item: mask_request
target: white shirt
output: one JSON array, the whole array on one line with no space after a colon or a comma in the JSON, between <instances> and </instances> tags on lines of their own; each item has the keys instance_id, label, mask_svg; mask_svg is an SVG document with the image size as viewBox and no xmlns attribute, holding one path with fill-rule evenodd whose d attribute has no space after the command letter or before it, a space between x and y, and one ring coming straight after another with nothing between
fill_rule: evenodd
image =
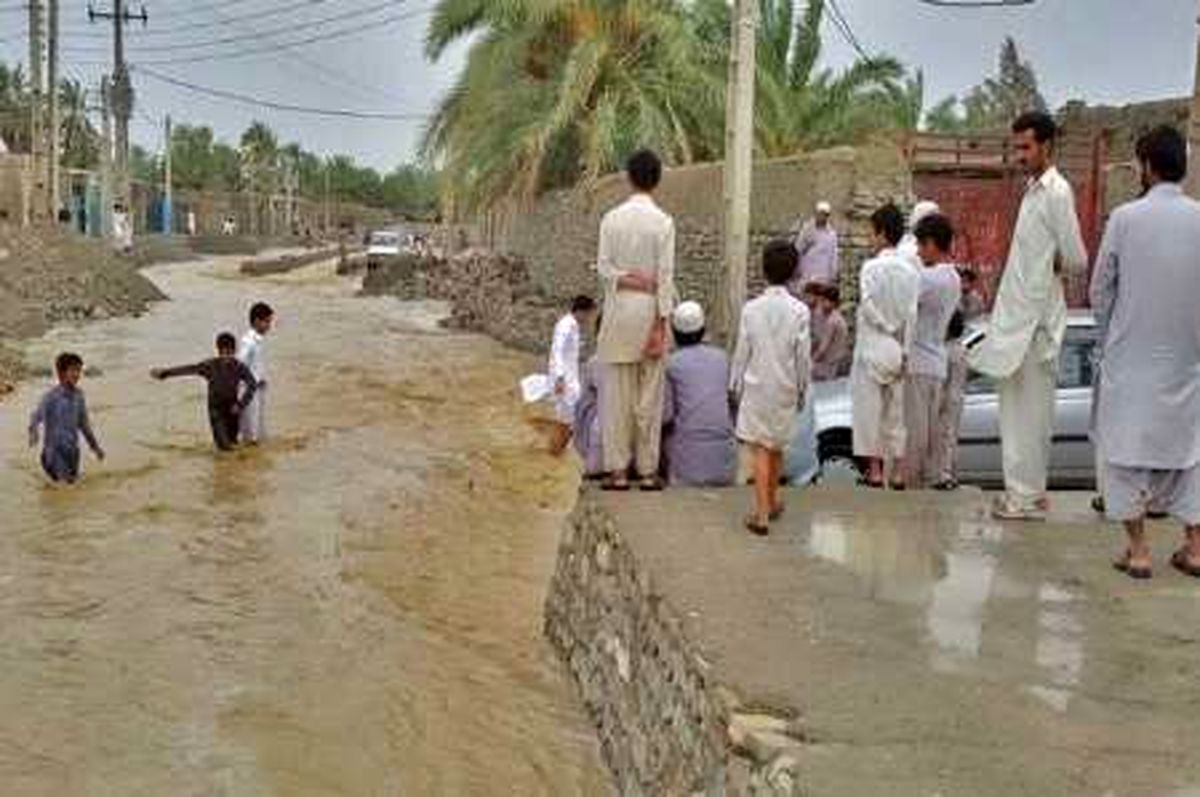
<instances>
[{"instance_id":1,"label":"white shirt","mask_svg":"<svg viewBox=\"0 0 1200 797\"><path fill-rule=\"evenodd\" d=\"M1058 261L1066 272L1085 269L1087 256L1082 240L1071 186L1055 167L1051 167L1038 178L1030 180L1022 201L1005 269L994 305L987 337L969 356L972 367L999 380L1006 378L1016 371L1034 346L1033 355L1040 361L1050 361L1058 356L1066 326L1067 314L1062 282L1055 270Z\"/></svg>"},{"instance_id":2,"label":"white shirt","mask_svg":"<svg viewBox=\"0 0 1200 797\"><path fill-rule=\"evenodd\" d=\"M919 283L919 276L910 263L894 249L885 249L864 264L860 273L860 286L856 333L855 358L873 366L872 373L876 381L891 381L899 377L902 358L911 352L916 329Z\"/></svg>"},{"instance_id":3,"label":"white shirt","mask_svg":"<svg viewBox=\"0 0 1200 797\"><path fill-rule=\"evenodd\" d=\"M797 412L803 405L809 382L811 361L810 320L807 306L791 295L785 286L770 286L757 298L746 304L741 315L740 328L730 374L730 389L740 400L736 435L744 441L770 445L780 451L789 443Z\"/></svg>"},{"instance_id":4,"label":"white shirt","mask_svg":"<svg viewBox=\"0 0 1200 797\"><path fill-rule=\"evenodd\" d=\"M568 313L557 322L554 329L549 361L549 373L552 384L556 384L561 379L569 390L579 391L580 382L580 369L579 365L580 345L580 331L578 322L573 314Z\"/></svg>"},{"instance_id":5,"label":"white shirt","mask_svg":"<svg viewBox=\"0 0 1200 797\"><path fill-rule=\"evenodd\" d=\"M599 361L606 363L637 363L643 360L643 350L655 320L669 318L676 301L674 279L675 227L672 218L660 208L648 194L637 193L605 215L600 226L597 263L597 269L604 291L603 321L597 344ZM655 276L658 283L657 294L650 294L618 289L618 278L639 271Z\"/></svg>"},{"instance_id":6,"label":"white shirt","mask_svg":"<svg viewBox=\"0 0 1200 797\"><path fill-rule=\"evenodd\" d=\"M815 281L836 285L840 268L838 234L830 222L823 227L819 227L814 220L810 220L802 228L795 240L795 245L799 258L797 270L791 284L794 293L800 294L807 283Z\"/></svg>"},{"instance_id":7,"label":"white shirt","mask_svg":"<svg viewBox=\"0 0 1200 797\"><path fill-rule=\"evenodd\" d=\"M237 358L246 365L257 381L262 382L266 376L265 337L253 329L249 329L243 336L239 344Z\"/></svg>"},{"instance_id":8,"label":"white shirt","mask_svg":"<svg viewBox=\"0 0 1200 797\"><path fill-rule=\"evenodd\" d=\"M951 264L944 263L933 267L923 267L919 277L918 315L909 362L909 370L911 374L945 380L947 372L947 362L946 337L949 325L961 298L961 283L956 267Z\"/></svg>"}]
</instances>

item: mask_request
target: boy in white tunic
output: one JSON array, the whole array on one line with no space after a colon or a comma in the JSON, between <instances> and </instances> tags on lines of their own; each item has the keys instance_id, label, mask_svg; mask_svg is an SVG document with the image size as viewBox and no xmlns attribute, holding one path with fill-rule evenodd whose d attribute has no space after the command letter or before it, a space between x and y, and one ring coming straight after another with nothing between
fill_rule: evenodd
<instances>
[{"instance_id":1,"label":"boy in white tunic","mask_svg":"<svg viewBox=\"0 0 1200 797\"><path fill-rule=\"evenodd\" d=\"M798 410L803 407L809 384L810 358L810 320L807 306L789 293L787 286L795 270L797 255L791 241L777 240L766 244L761 261L768 286L761 296L747 303L742 312L730 379L730 391L739 402L736 435L738 440L750 446L754 460L755 510L745 521L746 529L757 535L767 535L770 521L779 517L784 507L778 496L778 488L783 469L783 452L792 439Z\"/></svg>"},{"instance_id":2,"label":"boy in white tunic","mask_svg":"<svg viewBox=\"0 0 1200 797\"><path fill-rule=\"evenodd\" d=\"M570 442L576 407L581 395L580 361L581 339L581 328L588 324L596 309L595 301L585 294L573 298L570 312L564 315L555 325L549 359L549 376L553 389L556 421L551 438L550 451L557 456L563 453Z\"/></svg>"},{"instance_id":3,"label":"boy in white tunic","mask_svg":"<svg viewBox=\"0 0 1200 797\"><path fill-rule=\"evenodd\" d=\"M861 270L855 351L851 371L853 443L854 454L865 462L867 471L862 482L873 488L883 488L886 461L891 460L891 479L894 489L904 489L903 459L906 445L903 403L904 375L916 328L919 276L913 264L898 253L896 247L904 233L904 218L894 203L878 208L871 219L878 255L864 264Z\"/></svg>"},{"instance_id":4,"label":"boy in white tunic","mask_svg":"<svg viewBox=\"0 0 1200 797\"><path fill-rule=\"evenodd\" d=\"M947 340L950 323L961 298L961 284L956 266L949 261L954 232L950 220L939 214L924 216L914 229L918 255L922 263L919 281L918 317L906 378L904 403L907 446L905 459L908 486L918 489L930 488L940 480L942 469L941 461L942 435L939 426L943 385L948 371Z\"/></svg>"},{"instance_id":5,"label":"boy in white tunic","mask_svg":"<svg viewBox=\"0 0 1200 797\"><path fill-rule=\"evenodd\" d=\"M1200 204L1185 195L1181 187L1188 163L1187 142L1177 130L1163 126L1143 136L1136 146L1146 195L1119 208L1110 217L1093 275L1091 297L1099 328L1104 331L1097 428L1105 463L1102 484L1108 516L1125 524L1129 540L1126 552L1113 564L1133 578L1151 578L1153 565L1143 522L1151 510L1163 509L1185 526L1185 543L1170 560L1174 567L1189 576L1200 577L1200 304Z\"/></svg>"},{"instance_id":6,"label":"boy in white tunic","mask_svg":"<svg viewBox=\"0 0 1200 797\"><path fill-rule=\"evenodd\" d=\"M240 415L240 438L244 444L256 445L266 437L265 412L266 388L266 366L265 339L273 324L274 312L270 306L262 302L252 305L249 316L250 328L243 336L238 346L237 359L247 366L257 383L257 388L250 403Z\"/></svg>"}]
</instances>

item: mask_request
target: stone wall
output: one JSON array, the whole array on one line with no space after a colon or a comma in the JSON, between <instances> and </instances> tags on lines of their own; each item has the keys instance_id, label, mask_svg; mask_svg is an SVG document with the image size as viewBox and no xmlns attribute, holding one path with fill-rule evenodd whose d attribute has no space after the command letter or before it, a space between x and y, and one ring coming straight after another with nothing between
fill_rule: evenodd
<instances>
[{"instance_id":1,"label":"stone wall","mask_svg":"<svg viewBox=\"0 0 1200 797\"><path fill-rule=\"evenodd\" d=\"M825 199L835 207L834 223L842 233L844 289L854 286L853 275L866 252L869 214L884 201L910 202L911 176L901 149L889 143L867 148L837 148L789 158L757 162L753 175L751 262L747 270L752 286L759 282L758 252L767 239L788 233L798 218L810 216L817 200ZM551 193L503 224L494 246L525 259L534 285L547 295L564 301L576 293L597 293L594 266L599 223L603 213L624 199L628 192L623 175L611 175L586 188ZM718 288L722 265L723 196L721 163L713 163L667 170L657 199L675 217L677 240L677 280L682 298L699 300L710 306Z\"/></svg>"},{"instance_id":2,"label":"stone wall","mask_svg":"<svg viewBox=\"0 0 1200 797\"><path fill-rule=\"evenodd\" d=\"M585 493L563 529L557 564L545 606L545 633L567 667L599 735L602 752L622 795L797 795L801 793L796 752L804 738L797 717L764 712L742 705L732 690L715 681L708 663L687 637L683 621L662 596L626 544L614 520Z\"/></svg>"}]
</instances>

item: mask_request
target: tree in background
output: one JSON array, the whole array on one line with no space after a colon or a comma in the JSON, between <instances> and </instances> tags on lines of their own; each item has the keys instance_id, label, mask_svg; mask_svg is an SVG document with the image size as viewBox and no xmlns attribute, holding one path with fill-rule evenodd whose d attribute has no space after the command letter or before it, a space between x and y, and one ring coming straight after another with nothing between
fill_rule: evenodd
<instances>
[{"instance_id":1,"label":"tree in background","mask_svg":"<svg viewBox=\"0 0 1200 797\"><path fill-rule=\"evenodd\" d=\"M64 78L60 85L60 121L62 152L62 165L67 168L76 169L93 169L98 165L100 154L100 135L88 118L86 89L80 82Z\"/></svg>"},{"instance_id":2,"label":"tree in background","mask_svg":"<svg viewBox=\"0 0 1200 797\"><path fill-rule=\"evenodd\" d=\"M1022 59L1013 37L1006 37L1001 49L997 74L976 87L960 102L956 96L947 97L933 107L926 116L926 129L938 132L991 132L1004 131L1015 117L1026 111L1034 110L1045 111L1048 105L1039 90L1036 74L1031 63Z\"/></svg>"},{"instance_id":3,"label":"tree in background","mask_svg":"<svg viewBox=\"0 0 1200 797\"><path fill-rule=\"evenodd\" d=\"M20 66L11 68L0 62L0 135L11 151L28 151L29 99L28 89L23 71Z\"/></svg>"}]
</instances>

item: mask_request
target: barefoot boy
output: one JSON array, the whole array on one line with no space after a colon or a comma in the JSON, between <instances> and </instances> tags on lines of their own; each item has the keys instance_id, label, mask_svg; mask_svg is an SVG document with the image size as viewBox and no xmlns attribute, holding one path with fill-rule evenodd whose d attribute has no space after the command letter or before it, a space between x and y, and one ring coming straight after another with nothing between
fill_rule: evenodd
<instances>
[{"instance_id":1,"label":"barefoot boy","mask_svg":"<svg viewBox=\"0 0 1200 797\"><path fill-rule=\"evenodd\" d=\"M265 395L267 386L266 373L265 339L273 324L274 312L270 306L261 301L252 306L249 316L250 328L243 336L237 352L237 359L247 366L257 382L257 390L252 400L240 415L240 435L243 442L255 445L265 438Z\"/></svg>"},{"instance_id":2,"label":"barefoot boy","mask_svg":"<svg viewBox=\"0 0 1200 797\"><path fill-rule=\"evenodd\" d=\"M78 439L81 434L98 459L103 461L105 455L91 428L83 391L77 387L82 374L83 362L79 355L72 353L61 353L56 360L56 370L59 384L44 395L31 417L29 428L29 441L31 449L37 445L39 427L45 427L41 463L44 471L52 481L70 483L77 481L79 473L80 452Z\"/></svg>"},{"instance_id":3,"label":"barefoot boy","mask_svg":"<svg viewBox=\"0 0 1200 797\"><path fill-rule=\"evenodd\" d=\"M224 451L231 450L238 441L240 417L256 394L258 383L248 367L236 358L237 339L231 333L223 332L216 339L217 357L192 365L163 369L152 369L151 376L159 380L183 376L200 376L208 382L208 412L214 443L218 449ZM243 383L246 387L239 398L239 387Z\"/></svg>"},{"instance_id":4,"label":"barefoot boy","mask_svg":"<svg viewBox=\"0 0 1200 797\"><path fill-rule=\"evenodd\" d=\"M562 454L570 442L576 407L581 395L580 363L581 329L589 324L596 311L596 303L590 296L580 295L573 299L570 312L562 317L555 326L549 360L549 375L553 386L556 420L550 446L551 453L557 456Z\"/></svg>"},{"instance_id":5,"label":"barefoot boy","mask_svg":"<svg viewBox=\"0 0 1200 797\"><path fill-rule=\"evenodd\" d=\"M750 447L754 458L755 512L745 519L746 529L757 535L767 535L769 521L778 518L784 507L777 494L783 463L783 451L791 441L798 408L803 407L808 386L810 366L810 321L808 307L789 293L786 286L796 267L796 251L788 240L775 240L766 245L762 258L763 270L769 286L762 295L748 303L743 309L731 372L731 391L740 402L735 436Z\"/></svg>"}]
</instances>

